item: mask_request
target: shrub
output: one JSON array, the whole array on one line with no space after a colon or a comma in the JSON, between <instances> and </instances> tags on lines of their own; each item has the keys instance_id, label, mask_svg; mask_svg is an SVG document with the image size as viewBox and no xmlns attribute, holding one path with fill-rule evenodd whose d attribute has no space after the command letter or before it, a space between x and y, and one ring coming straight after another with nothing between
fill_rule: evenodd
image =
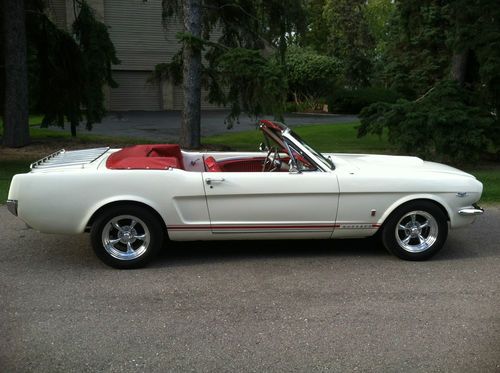
<instances>
[{"instance_id":1,"label":"shrub","mask_svg":"<svg viewBox=\"0 0 500 373\"><path fill-rule=\"evenodd\" d=\"M342 113L357 114L365 107L377 102L395 103L401 96L396 91L384 88L376 87L370 87L366 88L362 88L353 90L350 89L340 88L334 91L334 93L330 95L327 101L330 113Z\"/></svg>"},{"instance_id":2,"label":"shrub","mask_svg":"<svg viewBox=\"0 0 500 373\"><path fill-rule=\"evenodd\" d=\"M341 65L337 59L327 56L321 55L313 51L296 47L290 47L286 56L286 76L290 94L293 95L296 102L324 97L332 88L336 83L341 73Z\"/></svg>"},{"instance_id":3,"label":"shrub","mask_svg":"<svg viewBox=\"0 0 500 373\"><path fill-rule=\"evenodd\" d=\"M454 82L447 81L439 84L420 99L416 101L398 100L395 104L385 103L374 103L360 112L361 125L358 129L358 138L369 133L382 135L383 131L387 131L389 142L395 145L399 151L442 161L450 161L454 163L468 163L476 161L491 146L494 139L495 121L491 113L475 104L469 92L461 88Z\"/></svg>"}]
</instances>

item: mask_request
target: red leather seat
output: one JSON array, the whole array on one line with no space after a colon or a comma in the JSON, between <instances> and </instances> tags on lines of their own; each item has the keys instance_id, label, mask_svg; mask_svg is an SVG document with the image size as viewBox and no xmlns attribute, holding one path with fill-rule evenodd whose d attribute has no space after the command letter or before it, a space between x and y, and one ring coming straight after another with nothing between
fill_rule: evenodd
<instances>
[{"instance_id":1,"label":"red leather seat","mask_svg":"<svg viewBox=\"0 0 500 373\"><path fill-rule=\"evenodd\" d=\"M204 163L207 171L210 172L222 172L222 170L215 159L211 156L207 156L209 157L204 158Z\"/></svg>"},{"instance_id":2,"label":"red leather seat","mask_svg":"<svg viewBox=\"0 0 500 373\"><path fill-rule=\"evenodd\" d=\"M149 145L150 149L148 150L147 157L173 157L177 158L179 162L180 168L184 169L183 158L179 144L159 144L155 145Z\"/></svg>"}]
</instances>

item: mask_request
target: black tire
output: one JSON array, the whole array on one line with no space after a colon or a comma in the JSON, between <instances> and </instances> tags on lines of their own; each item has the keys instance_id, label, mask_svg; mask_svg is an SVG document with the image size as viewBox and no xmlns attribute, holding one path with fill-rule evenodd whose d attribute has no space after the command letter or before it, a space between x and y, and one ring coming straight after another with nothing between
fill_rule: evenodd
<instances>
[{"instance_id":1,"label":"black tire","mask_svg":"<svg viewBox=\"0 0 500 373\"><path fill-rule=\"evenodd\" d=\"M405 204L396 209L388 218L384 223L382 230L382 241L386 249L393 254L398 257L405 260L419 261L428 259L437 253L443 246L446 240L448 232L448 228L447 217L437 205L428 201L413 201Z\"/></svg>"},{"instance_id":2,"label":"black tire","mask_svg":"<svg viewBox=\"0 0 500 373\"><path fill-rule=\"evenodd\" d=\"M154 257L162 246L164 237L164 228L156 215L148 209L144 207L133 205L120 205L111 207L99 215L93 224L91 230L91 241L93 249L98 258L111 267L122 269L130 269L143 267L149 263Z\"/></svg>"}]
</instances>

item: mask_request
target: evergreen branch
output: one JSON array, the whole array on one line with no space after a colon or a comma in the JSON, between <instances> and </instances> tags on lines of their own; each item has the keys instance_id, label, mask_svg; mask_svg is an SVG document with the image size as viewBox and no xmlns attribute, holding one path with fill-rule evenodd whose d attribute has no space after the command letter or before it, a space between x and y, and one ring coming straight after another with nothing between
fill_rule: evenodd
<instances>
[{"instance_id":1,"label":"evergreen branch","mask_svg":"<svg viewBox=\"0 0 500 373\"><path fill-rule=\"evenodd\" d=\"M414 102L418 102L422 100L427 96L433 91L435 90L436 86L434 86L431 88L425 93L420 97L415 100L414 101Z\"/></svg>"}]
</instances>

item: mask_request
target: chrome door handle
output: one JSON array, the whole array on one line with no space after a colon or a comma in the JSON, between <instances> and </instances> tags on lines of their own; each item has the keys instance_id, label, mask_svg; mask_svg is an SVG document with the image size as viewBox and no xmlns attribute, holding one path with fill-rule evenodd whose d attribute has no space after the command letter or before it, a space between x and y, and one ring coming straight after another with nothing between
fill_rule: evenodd
<instances>
[{"instance_id":1,"label":"chrome door handle","mask_svg":"<svg viewBox=\"0 0 500 373\"><path fill-rule=\"evenodd\" d=\"M206 184L211 185L213 183L217 183L222 182L226 179L222 178L206 178L205 180Z\"/></svg>"}]
</instances>

